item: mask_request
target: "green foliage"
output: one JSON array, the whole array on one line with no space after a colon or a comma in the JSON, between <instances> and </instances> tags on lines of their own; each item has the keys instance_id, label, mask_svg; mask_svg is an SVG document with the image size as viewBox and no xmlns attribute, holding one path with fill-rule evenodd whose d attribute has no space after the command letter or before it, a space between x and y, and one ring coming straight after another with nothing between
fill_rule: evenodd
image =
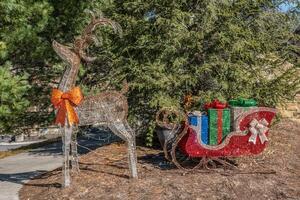
<instances>
[{"instance_id":1,"label":"green foliage","mask_svg":"<svg viewBox=\"0 0 300 200\"><path fill-rule=\"evenodd\" d=\"M7 52L6 57L2 56L2 59L6 58L11 60L10 56L14 56L14 63L16 62L25 64L33 62L38 62L35 60L39 60L43 57L46 58L47 52L46 50L49 50L49 45L45 42L45 38L41 35L46 28L49 20L49 14L52 10L47 1L37 1L23 0L19 1L13 0L3 0L0 4L0 15L1 23L0 42L4 45Z\"/></svg>"},{"instance_id":2,"label":"green foliage","mask_svg":"<svg viewBox=\"0 0 300 200\"><path fill-rule=\"evenodd\" d=\"M27 81L27 76L18 76L14 75L11 71L11 65L7 63L3 66L0 66L0 124L0 133L12 130L12 128L17 127L19 120L20 122L20 117L28 106L30 102L26 99L26 95L30 87Z\"/></svg>"},{"instance_id":3,"label":"green foliage","mask_svg":"<svg viewBox=\"0 0 300 200\"><path fill-rule=\"evenodd\" d=\"M64 67L50 46L53 39L65 44L73 42L73 38L80 33L83 27L87 24L89 17L83 10L87 9L102 10L106 16L120 23L123 29L123 37L119 37L107 26L97 30L97 34L103 34L102 46L89 48L90 53L99 57L93 64L83 63L81 68L78 82L88 94L103 90L105 85L109 84L119 89L123 79L127 79L130 86L128 97L130 112L129 120L141 131L147 134L149 145L152 140L153 122L156 111L160 108L166 106L181 108L183 96L189 93L200 98L201 103L217 97L221 100L241 97L248 98L254 98L261 104L273 106L288 99L292 99L299 88L299 42L299 35L294 34L295 26L299 24L299 1L264 0L214 1L209 0L195 1L180 1L162 0L142 1L138 0L110 1L82 1L72 0L66 1L44 0L1 0L0 5L0 65L10 60L17 73L21 75L27 72L31 86L29 93L31 105L38 105L40 111L45 117L38 116L39 123L47 121L48 117L49 98L50 88L56 85ZM287 12L281 12L277 9L281 3L293 3L294 7Z\"/></svg>"},{"instance_id":4,"label":"green foliage","mask_svg":"<svg viewBox=\"0 0 300 200\"><path fill-rule=\"evenodd\" d=\"M47 87L53 78L53 73L49 63L54 57L50 43L50 38L51 36L46 33L49 28L49 24L51 20L52 7L47 0L40 0L36 1L30 0L1 0L0 5L0 65L4 65L6 62L10 62L14 70L14 74L22 77L27 73L29 83L31 86L27 93L27 100L30 101L31 106L35 106L39 109L41 109L41 114L31 113L23 113L22 122L18 120L18 123L9 125L12 127L31 126L34 124L46 121L44 120L50 116L42 116L46 113L42 111L49 106L49 87ZM19 116L19 113L11 113L12 118ZM12 123L17 121L11 120Z\"/></svg>"},{"instance_id":5,"label":"green foliage","mask_svg":"<svg viewBox=\"0 0 300 200\"><path fill-rule=\"evenodd\" d=\"M129 102L130 106L130 114L136 116L136 120L142 122L144 129L148 143L152 141L153 120L156 111L161 107L170 106L181 108L183 96L188 93L200 97L200 101L204 103L213 99L228 100L232 98L254 98L262 105L274 106L279 103L294 97L299 88L300 83L299 70L299 55L294 52L299 52L300 48L293 41L299 41L299 35L294 35L295 25L299 17L299 10L293 10L293 13L283 13L278 10L279 1L246 1L163 1L159 0L143 3L137 1L115 1L108 5L102 7L105 14L119 22L123 28L123 38L118 38L108 32L100 56L101 66L110 66L112 74L105 74L106 78L117 83L121 79L125 77L130 84ZM98 75L90 80L86 81L85 84L97 82ZM102 59L109 56L110 61Z\"/></svg>"},{"instance_id":6,"label":"green foliage","mask_svg":"<svg viewBox=\"0 0 300 200\"><path fill-rule=\"evenodd\" d=\"M0 5L0 65L4 65L8 61L12 63L13 67L18 75L28 74L28 80L31 87L28 93L30 104L35 107L36 112L27 112L24 116L23 123L17 125L22 126L45 125L53 119L53 114L49 113L50 104L49 95L52 87L56 87L60 76L64 69L64 67L52 48L51 44L54 39L56 39L63 43L70 43L76 35L78 35L88 18L84 10L88 4L83 1L79 2L75 0L63 1L39 0L1 0Z\"/></svg>"}]
</instances>

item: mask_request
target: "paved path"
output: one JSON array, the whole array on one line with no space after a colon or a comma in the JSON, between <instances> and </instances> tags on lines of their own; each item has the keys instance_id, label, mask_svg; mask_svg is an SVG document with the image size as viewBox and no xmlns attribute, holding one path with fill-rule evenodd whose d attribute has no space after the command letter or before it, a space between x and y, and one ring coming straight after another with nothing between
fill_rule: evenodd
<instances>
[{"instance_id":1,"label":"paved path","mask_svg":"<svg viewBox=\"0 0 300 200\"><path fill-rule=\"evenodd\" d=\"M53 170L61 166L62 162L61 143L53 143L55 144L48 145L44 147L35 149L28 152L5 158L0 160L0 200L19 200L18 193L21 188L22 188L23 184L27 182L34 177L44 172ZM90 137L85 136L80 138L78 142L81 145L93 149L116 140L118 139L113 136L111 138L110 133L101 133L101 136L105 138L110 137L110 139L106 140L99 138L99 132L94 132L93 134L89 134ZM89 152L85 149L79 147L79 153L82 154Z\"/></svg>"},{"instance_id":2,"label":"paved path","mask_svg":"<svg viewBox=\"0 0 300 200\"><path fill-rule=\"evenodd\" d=\"M61 144L57 143L43 148L34 149L29 152L23 153L13 156L7 157L3 159L0 159L0 200L18 200L18 191L22 188L23 184L27 182L32 178L44 172L55 169L61 166L62 162L61 153Z\"/></svg>"}]
</instances>

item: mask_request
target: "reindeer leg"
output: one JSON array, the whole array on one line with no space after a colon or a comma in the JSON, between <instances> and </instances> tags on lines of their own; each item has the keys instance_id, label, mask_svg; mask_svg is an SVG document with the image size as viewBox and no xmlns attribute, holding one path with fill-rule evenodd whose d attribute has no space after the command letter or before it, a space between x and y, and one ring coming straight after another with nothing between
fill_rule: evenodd
<instances>
[{"instance_id":1,"label":"reindeer leg","mask_svg":"<svg viewBox=\"0 0 300 200\"><path fill-rule=\"evenodd\" d=\"M63 187L69 187L70 185L71 180L70 179L70 169L69 171L70 163L70 148L72 131L72 127L70 127L66 124L64 128L63 135L62 134L62 139L63 147L62 145L63 155L63 159L64 157L62 169L63 177Z\"/></svg>"},{"instance_id":2,"label":"reindeer leg","mask_svg":"<svg viewBox=\"0 0 300 200\"><path fill-rule=\"evenodd\" d=\"M126 142L128 146L128 156L130 173L132 178L136 178L138 177L137 170L136 147L135 140L135 136L133 132L129 126L127 122L119 121L117 120L116 122L112 123L109 124L109 127L113 133L117 135L125 141L127 141Z\"/></svg>"},{"instance_id":3,"label":"reindeer leg","mask_svg":"<svg viewBox=\"0 0 300 200\"><path fill-rule=\"evenodd\" d=\"M71 138L72 138L71 145L71 149L72 159L71 161L72 171L77 172L79 172L80 171L79 166L78 156L77 143L77 134L78 128L76 128L76 129L72 135Z\"/></svg>"},{"instance_id":4,"label":"reindeer leg","mask_svg":"<svg viewBox=\"0 0 300 200\"><path fill-rule=\"evenodd\" d=\"M128 135L131 137L127 137L128 153L128 159L130 171L133 178L138 178L137 169L137 162L136 145L136 139L135 135L133 131L126 120L125 121L124 119L123 124L127 133L126 135Z\"/></svg>"},{"instance_id":5,"label":"reindeer leg","mask_svg":"<svg viewBox=\"0 0 300 200\"><path fill-rule=\"evenodd\" d=\"M132 179L133 178L138 178L137 169L137 161L136 148L135 137L131 138L128 138L127 142L128 148L128 157L129 167Z\"/></svg>"}]
</instances>

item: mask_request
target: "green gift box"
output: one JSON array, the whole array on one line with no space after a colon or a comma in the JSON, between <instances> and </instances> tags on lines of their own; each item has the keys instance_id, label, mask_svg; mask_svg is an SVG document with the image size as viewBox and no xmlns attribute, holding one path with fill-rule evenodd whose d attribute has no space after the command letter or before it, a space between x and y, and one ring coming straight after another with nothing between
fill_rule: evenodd
<instances>
[{"instance_id":1,"label":"green gift box","mask_svg":"<svg viewBox=\"0 0 300 200\"><path fill-rule=\"evenodd\" d=\"M223 139L230 133L230 109L224 108L226 109L208 109L209 125L209 145L217 145L221 143L222 143Z\"/></svg>"},{"instance_id":2,"label":"green gift box","mask_svg":"<svg viewBox=\"0 0 300 200\"><path fill-rule=\"evenodd\" d=\"M229 104L230 106L245 107L252 107L257 105L257 103L254 99L250 99L241 98L237 99L229 100Z\"/></svg>"}]
</instances>

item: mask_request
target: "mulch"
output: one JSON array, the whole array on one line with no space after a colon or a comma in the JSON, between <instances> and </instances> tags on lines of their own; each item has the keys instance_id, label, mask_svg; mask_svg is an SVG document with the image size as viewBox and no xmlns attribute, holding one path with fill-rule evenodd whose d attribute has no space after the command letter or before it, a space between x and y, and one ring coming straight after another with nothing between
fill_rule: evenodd
<instances>
[{"instance_id":1,"label":"mulch","mask_svg":"<svg viewBox=\"0 0 300 200\"><path fill-rule=\"evenodd\" d=\"M29 182L24 185L19 194L21 200L64 199L81 200L118 199L122 200L131 199L155 200L166 199L193 199L197 200L206 199L235 199L239 200L246 199L300 199L300 125L295 122L284 120L274 126L270 132L269 145L263 153L257 156L237 158L236 160L239 170L225 170L221 168L214 170L201 170L185 173L181 170L177 169L171 164L165 161L161 150L157 150L143 147L138 147L138 163L139 179L135 180L129 179L129 175L126 151L126 147L124 143L116 143L99 148L85 155L81 156L80 161L80 173L72 172L72 182L69 188L61 189L61 170L59 169L46 173Z\"/></svg>"}]
</instances>

